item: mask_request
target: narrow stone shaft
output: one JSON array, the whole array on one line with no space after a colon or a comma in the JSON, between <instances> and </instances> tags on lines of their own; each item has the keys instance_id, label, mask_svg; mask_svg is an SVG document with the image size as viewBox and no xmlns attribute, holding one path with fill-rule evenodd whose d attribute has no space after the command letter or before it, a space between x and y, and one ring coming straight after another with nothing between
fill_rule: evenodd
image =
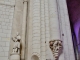
<instances>
[{"instance_id":1,"label":"narrow stone shaft","mask_svg":"<svg viewBox=\"0 0 80 60\"><path fill-rule=\"evenodd\" d=\"M44 13L45 9L44 6L45 8L45 3L44 5L45 1L46 0L41 0L41 27L40 25L41 29L40 28L41 32L41 50L40 48L41 52L41 60L46 60L45 53L46 55L45 48L46 50L45 43L45 39L46 41L45 36L45 11Z\"/></svg>"},{"instance_id":2,"label":"narrow stone shaft","mask_svg":"<svg viewBox=\"0 0 80 60\"><path fill-rule=\"evenodd\" d=\"M33 17L32 22L32 28L33 26L32 31L32 51L33 49L32 53L33 55L38 55L36 56L40 55L40 0L33 0L33 4L32 2L33 5L32 10L33 8L32 13L32 19ZM38 54L36 54L36 53L37 53Z\"/></svg>"},{"instance_id":3,"label":"narrow stone shaft","mask_svg":"<svg viewBox=\"0 0 80 60\"><path fill-rule=\"evenodd\" d=\"M26 29L27 25L26 27L27 23L26 25L27 21L27 0L24 0L23 5L23 14L22 27L22 42L21 40L22 46L21 55L21 59L24 59L25 51L25 46L26 38L25 40L26 36Z\"/></svg>"},{"instance_id":4,"label":"narrow stone shaft","mask_svg":"<svg viewBox=\"0 0 80 60\"><path fill-rule=\"evenodd\" d=\"M56 40L56 39L60 40L60 33L59 29L60 31L59 22L58 15L57 4L56 0L49 0L49 5L50 17L50 28L51 32L50 30L51 38L51 40Z\"/></svg>"}]
</instances>

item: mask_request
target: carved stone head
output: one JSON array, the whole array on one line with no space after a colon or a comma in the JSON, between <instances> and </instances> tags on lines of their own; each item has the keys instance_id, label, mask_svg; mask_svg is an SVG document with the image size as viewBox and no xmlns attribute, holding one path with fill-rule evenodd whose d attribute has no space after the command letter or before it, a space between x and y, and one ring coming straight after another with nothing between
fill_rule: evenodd
<instances>
[{"instance_id":1,"label":"carved stone head","mask_svg":"<svg viewBox=\"0 0 80 60\"><path fill-rule=\"evenodd\" d=\"M56 60L58 60L60 54L62 50L62 41L60 40L52 40L50 41L49 42L49 46L52 52L55 59Z\"/></svg>"},{"instance_id":2,"label":"carved stone head","mask_svg":"<svg viewBox=\"0 0 80 60\"><path fill-rule=\"evenodd\" d=\"M21 39L21 37L17 31L17 35L16 38L19 43Z\"/></svg>"}]
</instances>

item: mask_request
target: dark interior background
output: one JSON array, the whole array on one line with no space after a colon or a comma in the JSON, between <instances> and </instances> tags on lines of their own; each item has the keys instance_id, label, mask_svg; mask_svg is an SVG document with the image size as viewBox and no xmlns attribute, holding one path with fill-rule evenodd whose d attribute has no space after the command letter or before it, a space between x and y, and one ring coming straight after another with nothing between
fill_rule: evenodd
<instances>
[{"instance_id":1,"label":"dark interior background","mask_svg":"<svg viewBox=\"0 0 80 60\"><path fill-rule=\"evenodd\" d=\"M80 0L67 0L67 4L68 10L70 21L72 34L73 41L75 53L76 60L80 60Z\"/></svg>"}]
</instances>

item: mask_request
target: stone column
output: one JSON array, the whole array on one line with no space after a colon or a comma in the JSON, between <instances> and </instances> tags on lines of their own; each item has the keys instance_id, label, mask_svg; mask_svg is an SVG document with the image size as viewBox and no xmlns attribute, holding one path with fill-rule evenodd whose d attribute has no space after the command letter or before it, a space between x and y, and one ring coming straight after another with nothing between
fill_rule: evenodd
<instances>
[{"instance_id":1,"label":"stone column","mask_svg":"<svg viewBox=\"0 0 80 60\"><path fill-rule=\"evenodd\" d=\"M17 32L19 33L22 38L22 34L21 36L22 32L22 21L23 9L23 0L16 0L15 8L14 17L13 23L11 36L10 47L10 52L9 50L10 54L9 60L20 60L20 53L12 53L13 48L13 44L14 44L12 40L12 37L15 37ZM21 40L22 40L22 39L21 38Z\"/></svg>"},{"instance_id":2,"label":"stone column","mask_svg":"<svg viewBox=\"0 0 80 60\"><path fill-rule=\"evenodd\" d=\"M59 29L60 31L59 25L58 12L57 8L57 4L56 0L49 0L49 5L50 17L50 27L51 33L50 31L51 36L51 40L61 40L60 37L60 33Z\"/></svg>"},{"instance_id":3,"label":"stone column","mask_svg":"<svg viewBox=\"0 0 80 60\"><path fill-rule=\"evenodd\" d=\"M59 14L61 26L61 28L62 34L65 36L62 36L63 43L64 53L63 51L64 55L64 60L75 60L74 51L72 39L71 33L71 29L70 24L68 11L67 4L66 0L60 0L62 1L58 0L57 0L59 9Z\"/></svg>"},{"instance_id":4,"label":"stone column","mask_svg":"<svg viewBox=\"0 0 80 60\"><path fill-rule=\"evenodd\" d=\"M50 48L52 48L51 50L52 50L53 56L55 60L58 60L59 57L59 54L57 54L55 53L57 51L59 53L60 50L62 50L59 48L58 51L56 50L57 47L62 47L61 37L60 37L60 24L59 24L59 18L58 18L58 7L57 7L57 0L49 0L49 11L50 11L50 37L51 37L51 41L50 41ZM57 46L55 48L53 48L55 44L58 43L58 44L61 44L61 46ZM51 45L53 45L53 47L51 47ZM55 49L55 51L53 51L53 49ZM56 42L56 43L55 42ZM55 44L54 43L55 43Z\"/></svg>"},{"instance_id":5,"label":"stone column","mask_svg":"<svg viewBox=\"0 0 80 60\"><path fill-rule=\"evenodd\" d=\"M46 60L48 60L52 59L50 53L51 55L50 51L51 52L49 47L50 35L50 27L49 14L49 0L44 0L45 3L44 4L45 8L44 6L45 11L44 9L45 15L45 39L46 51L45 50L46 54Z\"/></svg>"},{"instance_id":6,"label":"stone column","mask_svg":"<svg viewBox=\"0 0 80 60\"><path fill-rule=\"evenodd\" d=\"M33 1L32 5L33 3L32 8L32 19L33 17L32 22L32 55L36 55L36 56L40 57L40 0L33 0Z\"/></svg>"},{"instance_id":7,"label":"stone column","mask_svg":"<svg viewBox=\"0 0 80 60\"><path fill-rule=\"evenodd\" d=\"M33 33L32 35L33 31L32 32L33 28L33 23L32 25L33 21L33 1L35 0L28 0L28 8L29 6L28 11L28 15L27 26L27 30L26 34L27 32L26 42L27 40L26 45L26 49L25 60L31 60L32 54L33 49L32 51L32 49L33 45L32 47L33 40L32 36L33 38Z\"/></svg>"},{"instance_id":8,"label":"stone column","mask_svg":"<svg viewBox=\"0 0 80 60\"><path fill-rule=\"evenodd\" d=\"M28 11L27 7L28 9L27 5L28 1L26 0L24 0L23 3L23 14L22 27L22 42L21 40L22 46L21 55L21 59L24 60L25 53L25 49L26 39L26 34L27 30L26 32L27 25L26 22L27 24L27 9Z\"/></svg>"},{"instance_id":9,"label":"stone column","mask_svg":"<svg viewBox=\"0 0 80 60\"><path fill-rule=\"evenodd\" d=\"M46 38L45 40L45 7L44 9L45 5L45 0L41 0L41 29L40 27L41 33L41 60L46 60L45 53L46 55L45 51L46 47L45 44L46 46L45 42Z\"/></svg>"}]
</instances>

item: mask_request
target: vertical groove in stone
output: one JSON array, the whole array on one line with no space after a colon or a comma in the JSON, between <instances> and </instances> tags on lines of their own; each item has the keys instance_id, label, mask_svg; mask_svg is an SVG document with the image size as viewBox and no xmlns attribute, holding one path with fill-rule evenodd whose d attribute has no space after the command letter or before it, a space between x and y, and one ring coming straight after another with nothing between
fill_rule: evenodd
<instances>
[{"instance_id":1,"label":"vertical groove in stone","mask_svg":"<svg viewBox=\"0 0 80 60\"><path fill-rule=\"evenodd\" d=\"M45 23L44 10L44 2L46 1L42 0L41 1L41 29L40 27L41 33L41 60L46 60L45 57Z\"/></svg>"},{"instance_id":2,"label":"vertical groove in stone","mask_svg":"<svg viewBox=\"0 0 80 60\"><path fill-rule=\"evenodd\" d=\"M50 17L50 28L51 40L54 40L59 39L60 41L60 30L59 26L58 13L56 0L49 0L49 5Z\"/></svg>"},{"instance_id":3,"label":"vertical groove in stone","mask_svg":"<svg viewBox=\"0 0 80 60\"><path fill-rule=\"evenodd\" d=\"M33 30L32 36L33 34L32 39L32 43L33 55L35 54L40 55L40 0L34 0L33 3L33 11L32 9L33 13L33 17L32 24L33 27L32 32Z\"/></svg>"}]
</instances>

